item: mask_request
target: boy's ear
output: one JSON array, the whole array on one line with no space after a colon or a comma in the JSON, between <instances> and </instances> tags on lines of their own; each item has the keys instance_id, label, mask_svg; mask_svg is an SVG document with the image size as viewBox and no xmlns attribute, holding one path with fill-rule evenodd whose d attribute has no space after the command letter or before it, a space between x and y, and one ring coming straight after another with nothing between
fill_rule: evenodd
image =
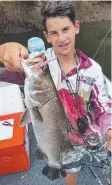
<instances>
[{"instance_id":1,"label":"boy's ear","mask_svg":"<svg viewBox=\"0 0 112 185\"><path fill-rule=\"evenodd\" d=\"M80 29L80 23L77 19L74 23L75 31L76 34L78 34Z\"/></svg>"},{"instance_id":2,"label":"boy's ear","mask_svg":"<svg viewBox=\"0 0 112 185\"><path fill-rule=\"evenodd\" d=\"M43 31L43 33L48 43L50 43L49 36L48 38L48 33L45 31Z\"/></svg>"}]
</instances>

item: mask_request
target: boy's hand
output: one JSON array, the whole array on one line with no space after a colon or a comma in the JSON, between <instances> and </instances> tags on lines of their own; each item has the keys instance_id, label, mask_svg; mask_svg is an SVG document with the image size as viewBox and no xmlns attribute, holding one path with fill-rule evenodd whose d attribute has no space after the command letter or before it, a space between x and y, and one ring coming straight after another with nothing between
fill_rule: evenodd
<instances>
[{"instance_id":1,"label":"boy's hand","mask_svg":"<svg viewBox=\"0 0 112 185\"><path fill-rule=\"evenodd\" d=\"M112 129L108 129L106 132L106 136L107 144L107 149L110 151L112 151Z\"/></svg>"},{"instance_id":2,"label":"boy's hand","mask_svg":"<svg viewBox=\"0 0 112 185\"><path fill-rule=\"evenodd\" d=\"M3 44L0 46L0 60L5 66L9 71L19 71L17 72L23 71L23 69L20 61L20 57L26 59L27 59L29 55L28 56L28 52L27 48L26 48L22 45L18 43L14 42L11 42Z\"/></svg>"}]
</instances>

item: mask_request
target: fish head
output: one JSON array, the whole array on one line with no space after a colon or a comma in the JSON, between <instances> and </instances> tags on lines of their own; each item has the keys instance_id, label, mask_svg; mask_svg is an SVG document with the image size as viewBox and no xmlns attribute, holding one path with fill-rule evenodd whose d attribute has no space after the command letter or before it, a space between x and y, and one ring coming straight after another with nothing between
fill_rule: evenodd
<instances>
[{"instance_id":1,"label":"fish head","mask_svg":"<svg viewBox=\"0 0 112 185\"><path fill-rule=\"evenodd\" d=\"M32 65L28 66L30 60L31 63L31 56L30 54L30 58L26 60L23 61L22 64L24 71L26 75L25 84L25 100L27 107L33 107L38 106L38 107L42 106L48 102L50 97L49 98L50 85L49 87L48 69L48 65L43 71L43 68L41 68L38 70L36 70L32 71L31 66ZM35 57L40 55L39 54L38 52L36 56L35 54Z\"/></svg>"},{"instance_id":2,"label":"fish head","mask_svg":"<svg viewBox=\"0 0 112 185\"><path fill-rule=\"evenodd\" d=\"M44 58L41 56L45 56L44 52L31 52L33 53L29 54L29 58L27 59L20 58L21 64L25 73L27 78L33 78L31 77L36 75L37 76L43 72L42 67L41 69L41 66L39 70L32 70L32 67L37 66L35 65L39 63L37 61L33 61L37 58L40 57Z\"/></svg>"}]
</instances>

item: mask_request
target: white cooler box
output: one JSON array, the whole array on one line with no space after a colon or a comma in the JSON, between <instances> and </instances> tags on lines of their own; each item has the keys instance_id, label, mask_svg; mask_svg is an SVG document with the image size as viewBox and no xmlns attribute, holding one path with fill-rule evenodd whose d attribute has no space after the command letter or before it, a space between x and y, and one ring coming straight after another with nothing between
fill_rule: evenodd
<instances>
[{"instance_id":1,"label":"white cooler box","mask_svg":"<svg viewBox=\"0 0 112 185\"><path fill-rule=\"evenodd\" d=\"M17 172L29 169L30 165L29 154L29 146L28 129L25 127L20 128L18 125L21 116L25 109L19 85L12 84L1 82L0 83L0 175L16 172Z\"/></svg>"}]
</instances>

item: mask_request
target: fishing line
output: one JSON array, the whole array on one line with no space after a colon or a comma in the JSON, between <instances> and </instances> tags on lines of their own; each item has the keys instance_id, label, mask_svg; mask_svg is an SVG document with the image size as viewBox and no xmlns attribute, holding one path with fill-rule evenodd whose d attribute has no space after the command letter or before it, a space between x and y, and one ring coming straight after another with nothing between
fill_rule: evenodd
<instances>
[{"instance_id":1,"label":"fishing line","mask_svg":"<svg viewBox=\"0 0 112 185\"><path fill-rule=\"evenodd\" d=\"M93 60L95 58L98 52L104 41L107 36L112 28L111 26L110 28L107 32L99 46L95 54L94 53Z\"/></svg>"},{"instance_id":2,"label":"fishing line","mask_svg":"<svg viewBox=\"0 0 112 185\"><path fill-rule=\"evenodd\" d=\"M96 180L100 185L104 185L103 184L96 173L92 166L89 166L89 168Z\"/></svg>"}]
</instances>

